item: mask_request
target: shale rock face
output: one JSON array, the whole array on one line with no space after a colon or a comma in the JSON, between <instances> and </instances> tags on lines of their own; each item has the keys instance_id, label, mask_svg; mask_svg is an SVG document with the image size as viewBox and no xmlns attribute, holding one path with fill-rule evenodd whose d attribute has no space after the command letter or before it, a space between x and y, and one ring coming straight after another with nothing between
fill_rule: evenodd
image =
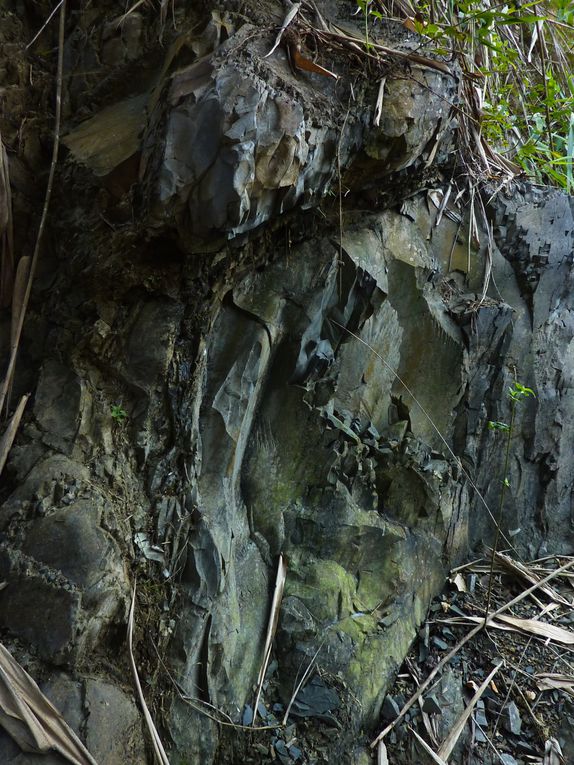
<instances>
[{"instance_id":1,"label":"shale rock face","mask_svg":"<svg viewBox=\"0 0 574 765\"><path fill-rule=\"evenodd\" d=\"M427 156L447 133L451 120L447 103L456 97L458 82L456 72L418 71L405 80L391 79L385 87L384 116L376 126L370 125L373 116L348 91L348 63L340 56L339 66L345 78L339 84L324 78L290 78L282 49L268 58L269 42L247 23L210 55L172 74L156 99L145 134L141 173L148 186L151 217L176 226L190 248L213 243L220 235L231 238L256 228L296 206L304 209L318 205L326 193L335 189L340 175L352 163L356 164L348 179L353 188L375 186L392 171L410 166L426 152ZM363 162L354 162L363 151Z\"/></svg>"},{"instance_id":2,"label":"shale rock face","mask_svg":"<svg viewBox=\"0 0 574 765\"><path fill-rule=\"evenodd\" d=\"M457 97L458 74L420 62L388 70L379 125L372 125L379 80L359 78L345 54L333 46L328 64L340 80L290 71L282 48L267 58L282 9L255 4L241 14L198 16L180 10L184 31L158 64L157 40L135 12L125 38L115 38L110 14L81 17L68 54L81 72L96 60L117 77L142 64L133 87L117 86L98 112L66 136L71 155L60 179L69 205L53 228L53 245L38 283L15 394L36 380L35 398L11 455L0 510L0 625L16 655L44 680L44 688L101 763L151 763L131 693L124 630L136 572L136 662L174 763L243 762L238 734L231 741L204 712L206 702L238 721L246 717L261 661L279 555L287 562L287 576L264 703L287 705L299 674L314 660L318 671L292 706L293 717L342 728L325 746L325 762L361 763L360 740L376 726L387 684L404 657L450 565L492 535L494 525L469 481L482 488L490 508L498 502L500 449L486 422L507 418L506 388L515 377L537 390L537 401L521 412L503 529L522 553L567 550L572 546L570 479L573 409L570 400L572 202L563 195L516 187L496 195L486 208L494 229L491 246L467 246L464 210L448 206L438 214L444 188L439 166L450 161L456 126L446 106ZM1 738L0 760L22 764L36 760ZM389 27L385 44L409 52L414 41ZM73 78L67 96L73 109L87 111L81 86ZM28 200L15 190L15 210L21 216ZM156 647L178 690L158 667ZM336 20L336 9L324 2L322 15ZM490 264L495 279L481 295Z\"/></svg>"},{"instance_id":3,"label":"shale rock face","mask_svg":"<svg viewBox=\"0 0 574 765\"><path fill-rule=\"evenodd\" d=\"M571 406L572 282L573 277L574 205L571 197L546 189L514 186L511 194L499 195L492 209L496 247L494 251L494 274L499 292L513 309L512 318L496 355L481 342L480 356L500 366L494 387L471 394L475 402L469 411L491 411L493 419L504 418L505 391L516 375L536 390L536 403L522 413L521 431L522 444L511 467L511 488L505 508L505 525L507 529L522 529L515 541L520 552L531 557L541 556L550 550L554 552L571 550L574 539L570 445L574 432L573 411ZM495 460L493 443L483 437L471 437L473 428L468 429L467 454L476 465L481 486L485 487L487 499L493 504L498 494L487 469ZM484 513L472 512L473 536L487 536ZM502 366L498 359L502 353L506 359Z\"/></svg>"}]
</instances>

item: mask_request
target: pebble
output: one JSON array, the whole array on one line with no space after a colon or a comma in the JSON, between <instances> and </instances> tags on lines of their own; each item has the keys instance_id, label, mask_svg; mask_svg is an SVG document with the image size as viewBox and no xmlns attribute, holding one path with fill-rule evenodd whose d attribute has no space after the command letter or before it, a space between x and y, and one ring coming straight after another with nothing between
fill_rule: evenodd
<instances>
[{"instance_id":1,"label":"pebble","mask_svg":"<svg viewBox=\"0 0 574 765\"><path fill-rule=\"evenodd\" d=\"M442 709L435 695L429 695L425 697L422 707L423 711L429 714L442 714Z\"/></svg>"},{"instance_id":2,"label":"pebble","mask_svg":"<svg viewBox=\"0 0 574 765\"><path fill-rule=\"evenodd\" d=\"M522 727L522 722L520 714L515 702L512 701L503 708L503 714L502 723L505 730L516 735L519 735Z\"/></svg>"}]
</instances>

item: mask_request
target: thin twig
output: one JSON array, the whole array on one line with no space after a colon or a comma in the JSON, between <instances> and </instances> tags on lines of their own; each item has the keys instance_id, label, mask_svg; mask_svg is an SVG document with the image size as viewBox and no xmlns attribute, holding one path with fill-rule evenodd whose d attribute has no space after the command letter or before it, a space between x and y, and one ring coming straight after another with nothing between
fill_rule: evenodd
<instances>
[{"instance_id":1,"label":"thin twig","mask_svg":"<svg viewBox=\"0 0 574 765\"><path fill-rule=\"evenodd\" d=\"M314 665L315 660L323 646L324 640L323 640L314 654L301 679L295 688L292 696L286 709L282 724L284 726L286 725L293 704L299 692L308 678Z\"/></svg>"},{"instance_id":2,"label":"thin twig","mask_svg":"<svg viewBox=\"0 0 574 765\"><path fill-rule=\"evenodd\" d=\"M143 690L141 685L133 651L133 632L136 589L136 584L134 583L129 615L128 628L128 644L130 664L136 689L146 724L150 733L155 754L160 765L170 765L169 761L158 732L144 697Z\"/></svg>"},{"instance_id":3,"label":"thin twig","mask_svg":"<svg viewBox=\"0 0 574 765\"><path fill-rule=\"evenodd\" d=\"M62 6L65 0L59 0L58 4L54 8L40 29L29 43L27 44L25 49L28 50L36 41L42 33L56 13L58 9Z\"/></svg>"},{"instance_id":4,"label":"thin twig","mask_svg":"<svg viewBox=\"0 0 574 765\"><path fill-rule=\"evenodd\" d=\"M62 0L60 6L60 21L59 25L56 100L53 149L43 208L37 235L25 292L20 313L15 331L8 367L0 389L0 414L3 410L14 373L17 355L25 317L30 297L33 280L38 262L42 238L46 224L58 157L60 137L62 90L63 86L63 74L66 4L66 0Z\"/></svg>"}]
</instances>

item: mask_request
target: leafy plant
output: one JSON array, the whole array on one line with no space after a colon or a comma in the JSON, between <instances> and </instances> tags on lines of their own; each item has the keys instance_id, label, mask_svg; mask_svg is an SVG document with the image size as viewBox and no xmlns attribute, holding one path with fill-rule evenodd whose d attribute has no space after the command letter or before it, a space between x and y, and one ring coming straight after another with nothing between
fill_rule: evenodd
<instances>
[{"instance_id":1,"label":"leafy plant","mask_svg":"<svg viewBox=\"0 0 574 765\"><path fill-rule=\"evenodd\" d=\"M365 45L368 52L369 48L369 32L368 25L370 19L375 20L379 20L383 18L381 12L374 7L374 0L356 0L358 9L362 13L364 17Z\"/></svg>"},{"instance_id":2,"label":"leafy plant","mask_svg":"<svg viewBox=\"0 0 574 765\"><path fill-rule=\"evenodd\" d=\"M129 416L120 404L116 404L111 406L111 411L110 409L111 416L116 422L121 423Z\"/></svg>"},{"instance_id":3,"label":"leafy plant","mask_svg":"<svg viewBox=\"0 0 574 765\"><path fill-rule=\"evenodd\" d=\"M367 19L379 19L383 8L391 17L400 7L403 24L421 34L421 46L458 59L464 75L462 121L469 119L467 143L482 141L498 155L499 170L525 173L537 181L559 186L574 193L574 4L569 0L545 0L520 3L514 0L503 3L492 0L404 0L398 4L391 0L357 0L358 9L364 14L367 35ZM496 171L497 160L489 151L467 145L467 150L480 156L483 172ZM466 169L471 170L473 163L470 157Z\"/></svg>"}]
</instances>

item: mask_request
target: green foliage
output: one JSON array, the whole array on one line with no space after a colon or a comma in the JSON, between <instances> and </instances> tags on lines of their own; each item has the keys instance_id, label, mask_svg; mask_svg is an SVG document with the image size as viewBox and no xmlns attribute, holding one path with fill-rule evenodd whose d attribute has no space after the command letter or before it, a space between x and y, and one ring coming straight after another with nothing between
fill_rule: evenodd
<instances>
[{"instance_id":1,"label":"green foliage","mask_svg":"<svg viewBox=\"0 0 574 765\"><path fill-rule=\"evenodd\" d=\"M116 404L111 406L111 411L110 409L111 416L116 422L121 423L128 417L128 415L121 405Z\"/></svg>"},{"instance_id":2,"label":"green foliage","mask_svg":"<svg viewBox=\"0 0 574 765\"><path fill-rule=\"evenodd\" d=\"M374 6L373 0L356 0L359 11L363 14L364 18L365 40L365 44L368 51L369 47L369 28L368 30L369 20L379 20L383 18L382 14Z\"/></svg>"},{"instance_id":3,"label":"green foliage","mask_svg":"<svg viewBox=\"0 0 574 765\"><path fill-rule=\"evenodd\" d=\"M507 395L510 400L510 424L496 421L488 421L488 429L495 431L504 432L506 439L504 454L503 475L498 510L498 518L495 537L492 549L492 553L486 611L488 615L490 607L492 589L494 562L500 534L506 491L511 486L508 474L511 452L511 444L513 435L515 419L518 406L530 397L535 397L534 391L529 387L525 386L515 379L512 384L507 390Z\"/></svg>"},{"instance_id":4,"label":"green foliage","mask_svg":"<svg viewBox=\"0 0 574 765\"><path fill-rule=\"evenodd\" d=\"M512 385L507 390L507 394L512 403L512 419L513 419L516 404L523 402L526 399L530 397L536 397L534 391L530 388L521 384L515 380ZM488 429L492 431L503 432L511 436L511 425L498 421L489 421L487 423Z\"/></svg>"},{"instance_id":5,"label":"green foliage","mask_svg":"<svg viewBox=\"0 0 574 765\"><path fill-rule=\"evenodd\" d=\"M508 432L509 430L509 425L506 423L495 421L488 421L488 426L489 430Z\"/></svg>"},{"instance_id":6,"label":"green foliage","mask_svg":"<svg viewBox=\"0 0 574 765\"><path fill-rule=\"evenodd\" d=\"M534 391L530 388L523 385L517 381L514 381L512 386L508 388L508 395L513 403L521 402L525 399L529 397L535 397Z\"/></svg>"},{"instance_id":7,"label":"green foliage","mask_svg":"<svg viewBox=\"0 0 574 765\"><path fill-rule=\"evenodd\" d=\"M480 136L490 147L536 181L559 186L574 193L574 4L569 0L548 0L521 3L516 0L500 3L494 0L407 0L402 6L409 19L408 25L421 34L421 48L459 58L466 80L465 111L472 112L472 121L478 124ZM358 7L365 17L366 31L368 18L375 19L382 15L373 6L373 0L357 0ZM386 8L391 17L396 11L391 0L377 0L376 8ZM473 100L479 102L476 109L470 104Z\"/></svg>"}]
</instances>

